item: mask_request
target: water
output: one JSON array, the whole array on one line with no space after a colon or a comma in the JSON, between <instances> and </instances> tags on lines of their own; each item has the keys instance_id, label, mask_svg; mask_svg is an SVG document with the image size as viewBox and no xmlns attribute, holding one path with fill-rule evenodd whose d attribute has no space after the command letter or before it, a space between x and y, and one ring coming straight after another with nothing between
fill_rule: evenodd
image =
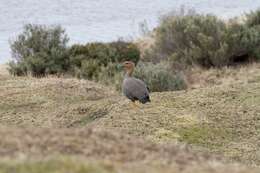
<instances>
[{"instance_id":1,"label":"water","mask_svg":"<svg viewBox=\"0 0 260 173\"><path fill-rule=\"evenodd\" d=\"M182 5L188 8L194 8L196 11L204 13L213 13L223 18L227 18L242 14L251 10L257 9L260 5L260 0L174 0L42 0L0 0L0 64L10 60L11 53L10 55L9 41L14 39L22 30L24 25L29 23L36 24L54 25L59 24L66 29L66 32L70 38L70 44L77 43L84 43L92 41L109 41L119 39L117 38L133 39L140 36L139 25L140 23L145 21L150 29L155 27L158 23L158 17L174 9L178 9Z\"/></svg>"}]
</instances>

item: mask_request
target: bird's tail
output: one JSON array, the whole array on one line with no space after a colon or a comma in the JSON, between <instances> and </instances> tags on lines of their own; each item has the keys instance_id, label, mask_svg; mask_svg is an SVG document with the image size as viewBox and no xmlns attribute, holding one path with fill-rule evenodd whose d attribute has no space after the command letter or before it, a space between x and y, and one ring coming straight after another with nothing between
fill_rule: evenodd
<instances>
[{"instance_id":1,"label":"bird's tail","mask_svg":"<svg viewBox=\"0 0 260 173\"><path fill-rule=\"evenodd\" d=\"M146 96L140 99L139 101L144 104L148 102L151 102L149 95L147 96Z\"/></svg>"}]
</instances>

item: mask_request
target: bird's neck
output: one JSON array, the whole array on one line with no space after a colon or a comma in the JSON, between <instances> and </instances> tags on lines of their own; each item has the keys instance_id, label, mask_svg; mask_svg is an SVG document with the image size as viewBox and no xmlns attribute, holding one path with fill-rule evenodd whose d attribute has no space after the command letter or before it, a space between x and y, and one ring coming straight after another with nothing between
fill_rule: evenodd
<instances>
[{"instance_id":1,"label":"bird's neck","mask_svg":"<svg viewBox=\"0 0 260 173\"><path fill-rule=\"evenodd\" d=\"M133 69L130 69L126 71L126 77L131 77L133 73Z\"/></svg>"}]
</instances>

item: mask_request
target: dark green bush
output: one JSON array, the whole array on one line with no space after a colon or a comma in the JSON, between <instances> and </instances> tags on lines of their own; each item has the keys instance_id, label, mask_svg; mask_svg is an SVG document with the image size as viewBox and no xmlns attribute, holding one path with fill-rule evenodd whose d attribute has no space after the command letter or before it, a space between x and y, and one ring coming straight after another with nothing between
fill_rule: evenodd
<instances>
[{"instance_id":1,"label":"dark green bush","mask_svg":"<svg viewBox=\"0 0 260 173\"><path fill-rule=\"evenodd\" d=\"M224 61L219 59L226 56L225 55L227 47L225 43L221 41L224 37L226 28L225 23L218 19L214 16L208 15L206 16L195 14L191 15L167 17L163 19L161 24L157 31L156 38L156 51L159 51L160 55L182 64L192 65L197 64L208 67L211 66L219 66L227 64L228 60Z\"/></svg>"},{"instance_id":2,"label":"dark green bush","mask_svg":"<svg viewBox=\"0 0 260 173\"><path fill-rule=\"evenodd\" d=\"M256 52L259 51L260 45L260 26L256 26L250 27L244 24L240 24L236 22L232 23L230 21L228 28L228 29L225 35L225 42L227 46L228 44L227 49L226 58L229 58L230 64L239 62L243 62L251 60L257 60L257 55L260 55Z\"/></svg>"},{"instance_id":3,"label":"dark green bush","mask_svg":"<svg viewBox=\"0 0 260 173\"><path fill-rule=\"evenodd\" d=\"M109 45L116 51L116 55L114 61L115 62L122 62L127 60L132 61L136 64L137 64L140 58L140 51L137 46L133 43L121 41L119 40L120 41L109 43Z\"/></svg>"},{"instance_id":4,"label":"dark green bush","mask_svg":"<svg viewBox=\"0 0 260 173\"><path fill-rule=\"evenodd\" d=\"M115 60L116 53L114 49L111 48L109 44L103 43L89 43L85 45L73 45L70 49L70 59L71 65L75 65L79 67L81 66L81 62L83 61L90 60L96 60L101 65L105 65L109 62L114 62Z\"/></svg>"},{"instance_id":5,"label":"dark green bush","mask_svg":"<svg viewBox=\"0 0 260 173\"><path fill-rule=\"evenodd\" d=\"M16 40L11 43L12 57L14 59L10 64L10 73L14 75L25 75L29 73L35 76L40 76L50 74L62 73L68 70L69 66L69 57L68 57L66 45L68 41L68 38L64 30L60 26L48 27L41 25L33 25L29 24L24 27L23 33L18 36Z\"/></svg>"},{"instance_id":6,"label":"dark green bush","mask_svg":"<svg viewBox=\"0 0 260 173\"><path fill-rule=\"evenodd\" d=\"M130 60L135 62L137 63L140 57L140 53L139 50L135 44L129 42L117 41L118 42L106 43L89 43L85 45L73 45L70 49L70 62L71 68L74 74L75 74L79 77L83 77L88 79L92 79L97 78L101 70L101 68L105 68L107 66L112 63L117 63L122 62L126 60Z\"/></svg>"},{"instance_id":7,"label":"dark green bush","mask_svg":"<svg viewBox=\"0 0 260 173\"><path fill-rule=\"evenodd\" d=\"M249 27L253 28L251 32L253 37L255 37L255 41L257 42L255 47L252 48L251 53L252 51L252 56L253 56L258 60L260 60L260 7L259 9L246 15L246 23Z\"/></svg>"},{"instance_id":8,"label":"dark green bush","mask_svg":"<svg viewBox=\"0 0 260 173\"><path fill-rule=\"evenodd\" d=\"M254 13L251 13L247 18L248 23L242 23L235 19L225 22L212 15L203 15L194 13L182 15L170 15L162 18L160 26L156 29L155 44L146 56L149 56L153 59L165 60L168 59L181 66L198 65L205 67L221 67L234 64L243 61L249 61L250 58L255 58L259 51L260 35L260 29L258 23L258 12Z\"/></svg>"},{"instance_id":9,"label":"dark green bush","mask_svg":"<svg viewBox=\"0 0 260 173\"><path fill-rule=\"evenodd\" d=\"M14 62L13 60L12 62L10 62L8 63L9 67L8 69L9 73L13 75L22 76L27 75L27 68L25 63L24 62L20 62L19 64Z\"/></svg>"},{"instance_id":10,"label":"dark green bush","mask_svg":"<svg viewBox=\"0 0 260 173\"><path fill-rule=\"evenodd\" d=\"M253 27L251 26L255 26L260 25L260 8L258 10L254 11L253 11L250 13L246 15L246 23L247 25Z\"/></svg>"}]
</instances>

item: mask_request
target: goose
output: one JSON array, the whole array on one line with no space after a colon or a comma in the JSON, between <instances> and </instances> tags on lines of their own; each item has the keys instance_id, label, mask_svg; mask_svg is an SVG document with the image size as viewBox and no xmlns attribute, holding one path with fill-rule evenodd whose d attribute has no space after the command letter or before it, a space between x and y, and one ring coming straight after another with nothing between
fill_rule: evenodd
<instances>
[{"instance_id":1,"label":"goose","mask_svg":"<svg viewBox=\"0 0 260 173\"><path fill-rule=\"evenodd\" d=\"M132 76L135 66L135 64L131 61L124 61L122 65L125 71L125 74L124 79L122 85L122 90L123 94L135 104L135 101L139 101L140 103L144 104L148 102L151 102L149 94L149 89L145 83L141 80Z\"/></svg>"}]
</instances>

